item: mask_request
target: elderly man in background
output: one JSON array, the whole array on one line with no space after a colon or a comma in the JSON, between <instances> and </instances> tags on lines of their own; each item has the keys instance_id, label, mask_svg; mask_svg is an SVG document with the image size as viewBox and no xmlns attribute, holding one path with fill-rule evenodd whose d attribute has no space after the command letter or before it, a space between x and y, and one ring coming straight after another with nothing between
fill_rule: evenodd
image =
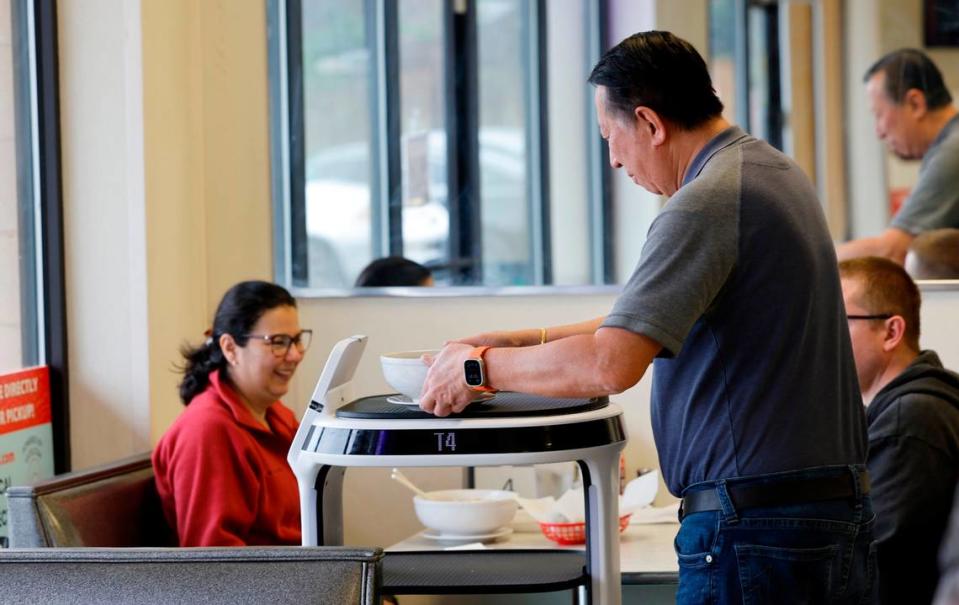
<instances>
[{"instance_id":1,"label":"elderly man in background","mask_svg":"<svg viewBox=\"0 0 959 605\"><path fill-rule=\"evenodd\" d=\"M919 349L920 292L902 267L884 258L868 257L840 262L840 275L855 360L868 422L869 450L867 464L872 483L881 603L931 603L938 579L937 554L953 501L953 490L959 477L959 375L944 369L935 351Z\"/></svg>"},{"instance_id":2,"label":"elderly man in background","mask_svg":"<svg viewBox=\"0 0 959 605\"><path fill-rule=\"evenodd\" d=\"M875 120L876 132L894 154L903 159L922 159L918 182L887 229L878 236L854 240L839 245L836 250L840 260L863 256L882 256L902 264L908 248L914 237L923 231L959 226L959 120L949 92L937 67L923 52L913 49L901 49L888 54L871 66L865 75L866 91Z\"/></svg>"}]
</instances>

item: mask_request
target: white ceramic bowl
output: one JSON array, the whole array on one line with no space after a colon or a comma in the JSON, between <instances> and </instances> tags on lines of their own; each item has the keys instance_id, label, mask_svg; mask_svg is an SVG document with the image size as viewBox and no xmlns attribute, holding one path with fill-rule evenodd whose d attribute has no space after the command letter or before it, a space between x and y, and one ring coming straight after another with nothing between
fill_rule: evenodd
<instances>
[{"instance_id":1,"label":"white ceramic bowl","mask_svg":"<svg viewBox=\"0 0 959 605\"><path fill-rule=\"evenodd\" d=\"M429 499L418 495L414 496L414 506L416 514L422 524L428 528L442 534L467 536L489 534L511 522L517 510L517 504L512 492L498 490L459 489L428 492Z\"/></svg>"},{"instance_id":2,"label":"white ceramic bowl","mask_svg":"<svg viewBox=\"0 0 959 605\"><path fill-rule=\"evenodd\" d=\"M397 352L380 355L381 366L383 375L389 385L398 392L415 401L420 397L428 370L421 358L424 354L436 355L439 350L420 350L416 351Z\"/></svg>"}]
</instances>

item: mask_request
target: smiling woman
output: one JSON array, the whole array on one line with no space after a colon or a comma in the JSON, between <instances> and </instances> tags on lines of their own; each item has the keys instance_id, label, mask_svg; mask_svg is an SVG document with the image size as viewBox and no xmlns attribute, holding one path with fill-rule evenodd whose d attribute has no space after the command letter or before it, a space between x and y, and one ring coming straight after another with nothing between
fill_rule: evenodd
<instances>
[{"instance_id":1,"label":"smiling woman","mask_svg":"<svg viewBox=\"0 0 959 605\"><path fill-rule=\"evenodd\" d=\"M300 328L295 300L284 288L261 280L236 284L222 298L206 341L197 348L185 347L182 352L186 361L179 395L187 408L159 442L153 456L157 487L168 523L175 529L181 546L272 545L301 543L296 481L285 459L298 425L293 412L278 401L288 390L295 371L309 345L312 332Z\"/></svg>"}]
</instances>

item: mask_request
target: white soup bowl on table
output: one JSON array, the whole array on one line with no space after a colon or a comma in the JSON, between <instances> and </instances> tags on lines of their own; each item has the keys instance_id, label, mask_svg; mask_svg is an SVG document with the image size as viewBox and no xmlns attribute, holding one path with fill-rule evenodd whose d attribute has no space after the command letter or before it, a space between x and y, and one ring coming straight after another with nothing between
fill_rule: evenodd
<instances>
[{"instance_id":1,"label":"white soup bowl on table","mask_svg":"<svg viewBox=\"0 0 959 605\"><path fill-rule=\"evenodd\" d=\"M423 525L441 535L475 536L488 535L510 524L515 516L518 506L513 493L501 490L469 489L453 489L427 492L426 497L418 495L414 496L414 507L416 515Z\"/></svg>"}]
</instances>

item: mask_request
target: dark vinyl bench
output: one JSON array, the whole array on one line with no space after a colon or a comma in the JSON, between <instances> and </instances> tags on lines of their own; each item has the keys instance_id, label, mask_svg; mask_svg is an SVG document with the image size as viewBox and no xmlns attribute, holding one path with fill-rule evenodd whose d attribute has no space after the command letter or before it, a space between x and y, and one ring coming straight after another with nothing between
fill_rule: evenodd
<instances>
[{"instance_id":1,"label":"dark vinyl bench","mask_svg":"<svg viewBox=\"0 0 959 605\"><path fill-rule=\"evenodd\" d=\"M371 605L379 602L383 552L378 548L316 547L175 548L176 540L162 513L149 454L142 454L97 467L58 476L29 486L11 486L7 491L10 550L0 550L0 575L3 579L3 596L13 602L68 603L136 603L155 604L177 602L222 604L243 602L288 603L317 603L333 605Z\"/></svg>"}]
</instances>

